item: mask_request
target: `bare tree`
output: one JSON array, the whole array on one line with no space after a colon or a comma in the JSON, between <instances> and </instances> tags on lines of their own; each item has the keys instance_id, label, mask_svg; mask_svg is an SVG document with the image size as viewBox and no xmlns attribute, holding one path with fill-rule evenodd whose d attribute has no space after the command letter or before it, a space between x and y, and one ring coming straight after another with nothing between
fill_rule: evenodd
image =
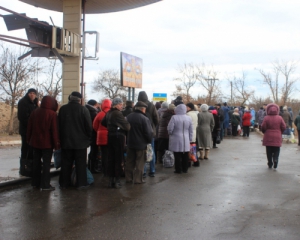
<instances>
[{"instance_id":1,"label":"bare tree","mask_svg":"<svg viewBox=\"0 0 300 240\"><path fill-rule=\"evenodd\" d=\"M201 65L196 66L197 70L197 75L196 73L197 79L202 87L207 91L207 104L209 105L211 104L213 99L217 99L220 98L221 92L220 92L218 80L219 80L217 77L217 71L215 71L213 66L209 67L207 67L204 63Z\"/></svg>"},{"instance_id":2,"label":"bare tree","mask_svg":"<svg viewBox=\"0 0 300 240\"><path fill-rule=\"evenodd\" d=\"M45 73L46 77L41 76L37 76L35 81L39 94L40 97L47 95L54 97L57 101L58 96L61 94L62 90L62 80L61 63L56 59L54 60L47 60L47 62L43 64L45 70L43 76Z\"/></svg>"},{"instance_id":3,"label":"bare tree","mask_svg":"<svg viewBox=\"0 0 300 240\"><path fill-rule=\"evenodd\" d=\"M173 80L180 83L175 85L176 89L176 91L171 95L174 96L178 96L178 95L182 96L183 100L189 102L193 99L190 93L191 88L196 84L197 80L197 71L193 64L192 63L186 64L188 63L184 63L183 65L178 67L178 72L181 75Z\"/></svg>"},{"instance_id":4,"label":"bare tree","mask_svg":"<svg viewBox=\"0 0 300 240\"><path fill-rule=\"evenodd\" d=\"M119 71L117 70L109 69L111 70L106 70L99 73L98 77L94 80L93 85L93 92L101 92L105 95L103 96L112 99L119 97L123 99L123 100L126 99L126 87L121 86L120 77Z\"/></svg>"},{"instance_id":5,"label":"bare tree","mask_svg":"<svg viewBox=\"0 0 300 240\"><path fill-rule=\"evenodd\" d=\"M245 72L242 72L242 76L240 77L233 76L233 78L228 80L232 85L233 91L232 93L235 100L235 102L239 102L242 106L243 105L254 95L254 90L252 90L248 89L248 87L246 83L246 76Z\"/></svg>"},{"instance_id":6,"label":"bare tree","mask_svg":"<svg viewBox=\"0 0 300 240\"><path fill-rule=\"evenodd\" d=\"M17 102L21 97L23 97L28 88L32 85L33 81L33 77L36 69L33 58L26 58L18 61L18 57L22 55L28 51L23 48L20 48L19 51L7 48L3 45L0 45L0 99L8 103L11 107L10 111L9 130L9 134L12 135L13 133L13 125L14 109Z\"/></svg>"},{"instance_id":7,"label":"bare tree","mask_svg":"<svg viewBox=\"0 0 300 240\"><path fill-rule=\"evenodd\" d=\"M272 65L273 77L271 73L268 73L261 69L258 69L263 78L262 82L268 86L271 92L274 102L279 104L280 98L279 99L279 94L281 94L281 100L282 100L281 104L285 105L292 94L296 90L295 83L300 79L294 78L292 78L292 74L296 71L298 63L299 62L293 61L276 61L272 63ZM279 81L280 83L280 75L283 75L284 81L280 88L280 86Z\"/></svg>"},{"instance_id":8,"label":"bare tree","mask_svg":"<svg viewBox=\"0 0 300 240\"><path fill-rule=\"evenodd\" d=\"M279 71L277 68L273 68L274 76L271 75L271 73L267 73L263 70L262 69L258 69L263 78L262 83L267 85L269 88L271 92L272 96L274 102L277 103L279 102L279 96L278 98L279 91L279 87L278 83L279 79Z\"/></svg>"},{"instance_id":9,"label":"bare tree","mask_svg":"<svg viewBox=\"0 0 300 240\"><path fill-rule=\"evenodd\" d=\"M293 92L296 91L295 84L299 79L295 78L292 79L291 75L295 72L297 68L298 62L294 61L282 61L281 63L278 61L273 64L276 69L284 76L284 83L282 87L281 86L281 90L283 105L286 105L287 102Z\"/></svg>"}]
</instances>

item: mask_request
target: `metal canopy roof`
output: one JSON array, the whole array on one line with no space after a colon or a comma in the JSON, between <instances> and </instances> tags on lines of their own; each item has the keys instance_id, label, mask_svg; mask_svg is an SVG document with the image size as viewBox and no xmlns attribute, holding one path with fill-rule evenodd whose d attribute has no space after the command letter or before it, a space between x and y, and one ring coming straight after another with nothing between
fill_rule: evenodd
<instances>
[{"instance_id":1,"label":"metal canopy roof","mask_svg":"<svg viewBox=\"0 0 300 240\"><path fill-rule=\"evenodd\" d=\"M85 13L90 14L105 13L122 11L144 6L147 5L158 2L163 0L86 0L85 7ZM60 12L63 12L63 1L61 0L19 0L21 1L37 7Z\"/></svg>"}]
</instances>

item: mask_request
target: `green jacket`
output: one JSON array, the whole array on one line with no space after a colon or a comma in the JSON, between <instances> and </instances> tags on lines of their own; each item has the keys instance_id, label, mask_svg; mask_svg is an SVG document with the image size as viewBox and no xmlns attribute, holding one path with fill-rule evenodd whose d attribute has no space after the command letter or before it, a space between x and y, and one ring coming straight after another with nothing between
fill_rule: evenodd
<instances>
[{"instance_id":1,"label":"green jacket","mask_svg":"<svg viewBox=\"0 0 300 240\"><path fill-rule=\"evenodd\" d=\"M239 125L241 120L240 121L240 116L238 115L232 114L231 118L231 122L233 126L235 126Z\"/></svg>"},{"instance_id":2,"label":"green jacket","mask_svg":"<svg viewBox=\"0 0 300 240\"><path fill-rule=\"evenodd\" d=\"M294 121L294 123L297 127L297 130L300 130L300 112L299 110L299 114Z\"/></svg>"}]
</instances>

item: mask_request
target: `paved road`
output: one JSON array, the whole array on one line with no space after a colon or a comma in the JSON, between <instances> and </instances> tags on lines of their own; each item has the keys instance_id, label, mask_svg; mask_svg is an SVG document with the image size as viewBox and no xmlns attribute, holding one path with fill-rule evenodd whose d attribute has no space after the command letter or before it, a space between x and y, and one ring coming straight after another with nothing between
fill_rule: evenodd
<instances>
[{"instance_id":1,"label":"paved road","mask_svg":"<svg viewBox=\"0 0 300 240\"><path fill-rule=\"evenodd\" d=\"M125 184L121 190L106 188L107 179L100 175L95 175L95 184L87 190L79 191L74 189L66 190L58 190L58 177L52 178L52 183L57 189L52 192L41 192L32 190L28 182L20 185L0 189L0 239L154 239L214 239L227 240L253 239L274 240L278 239L300 240L300 163L298 146L294 144L285 144L281 149L279 166L277 171L267 169L265 151L261 144L261 138L259 134L253 133L248 140L240 137L233 139L226 139L220 144L218 149L212 149L209 160L201 162L201 168L191 168L187 174L174 174L172 169L165 169L158 167L156 177L146 179L146 184L138 185Z\"/></svg>"}]
</instances>

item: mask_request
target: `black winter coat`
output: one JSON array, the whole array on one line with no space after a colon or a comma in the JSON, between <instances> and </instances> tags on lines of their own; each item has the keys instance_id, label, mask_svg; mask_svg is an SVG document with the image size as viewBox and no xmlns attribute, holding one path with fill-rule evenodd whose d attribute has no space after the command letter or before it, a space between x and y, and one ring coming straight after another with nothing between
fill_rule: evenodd
<instances>
[{"instance_id":1,"label":"black winter coat","mask_svg":"<svg viewBox=\"0 0 300 240\"><path fill-rule=\"evenodd\" d=\"M92 135L92 123L91 119L90 114L87 108L83 106L78 102L70 100L68 104L64 105L60 108L58 117L59 121L59 128L61 144L62 149L84 149L90 146Z\"/></svg>"},{"instance_id":2,"label":"black winter coat","mask_svg":"<svg viewBox=\"0 0 300 240\"><path fill-rule=\"evenodd\" d=\"M88 105L85 105L88 110L89 111L92 123L93 123L94 120L98 113L98 110L92 106L87 104ZM97 133L93 128L92 135L92 144L96 144Z\"/></svg>"},{"instance_id":3,"label":"black winter coat","mask_svg":"<svg viewBox=\"0 0 300 240\"><path fill-rule=\"evenodd\" d=\"M135 110L135 111L127 116L127 119L131 126L127 136L127 147L130 148L138 150L145 150L147 147L147 143L151 143L152 139L153 133L152 127L150 121L144 113L143 113L139 110Z\"/></svg>"},{"instance_id":4,"label":"black winter coat","mask_svg":"<svg viewBox=\"0 0 300 240\"><path fill-rule=\"evenodd\" d=\"M159 119L157 111L155 107L152 103L148 101L148 97L145 91L141 91L138 96L138 101L141 101L147 104L146 115L149 119L151 123L153 131L153 137L157 136L156 135L156 127L158 124Z\"/></svg>"},{"instance_id":5,"label":"black winter coat","mask_svg":"<svg viewBox=\"0 0 300 240\"><path fill-rule=\"evenodd\" d=\"M131 113L133 112L133 108L131 107L127 107L129 106L125 107L125 108L122 112L123 116L126 117Z\"/></svg>"},{"instance_id":6,"label":"black winter coat","mask_svg":"<svg viewBox=\"0 0 300 240\"><path fill-rule=\"evenodd\" d=\"M18 111L19 129L19 134L25 136L27 133L27 128L28 122L30 115L38 106L38 100L37 98L32 102L29 97L27 93L18 103Z\"/></svg>"},{"instance_id":7,"label":"black winter coat","mask_svg":"<svg viewBox=\"0 0 300 240\"><path fill-rule=\"evenodd\" d=\"M212 137L217 137L219 135L220 127L220 120L218 115L213 114L215 124L212 132Z\"/></svg>"},{"instance_id":8,"label":"black winter coat","mask_svg":"<svg viewBox=\"0 0 300 240\"><path fill-rule=\"evenodd\" d=\"M158 130L158 138L163 138L168 139L169 137L168 130L167 132L167 127L171 118L175 113L174 114L174 110L169 110L169 109L164 112L163 113L160 120Z\"/></svg>"}]
</instances>

